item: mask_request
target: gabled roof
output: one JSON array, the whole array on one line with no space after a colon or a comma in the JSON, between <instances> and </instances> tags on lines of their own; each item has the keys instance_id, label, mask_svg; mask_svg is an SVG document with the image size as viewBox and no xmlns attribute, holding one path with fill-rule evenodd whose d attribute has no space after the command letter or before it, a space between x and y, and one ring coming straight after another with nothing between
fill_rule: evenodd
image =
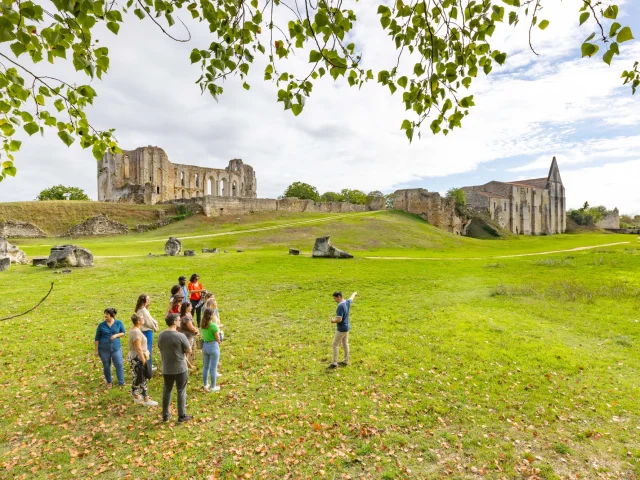
<instances>
[{"instance_id":1,"label":"gabled roof","mask_svg":"<svg viewBox=\"0 0 640 480\"><path fill-rule=\"evenodd\" d=\"M529 179L521 180L510 182L505 182L511 185L527 187L538 188L543 189L547 187L548 178L539 178L537 179Z\"/></svg>"},{"instance_id":2,"label":"gabled roof","mask_svg":"<svg viewBox=\"0 0 640 480\"><path fill-rule=\"evenodd\" d=\"M491 192L480 191L478 190L473 190L475 194L476 193L489 198L496 198L509 200L510 198L511 197Z\"/></svg>"}]
</instances>

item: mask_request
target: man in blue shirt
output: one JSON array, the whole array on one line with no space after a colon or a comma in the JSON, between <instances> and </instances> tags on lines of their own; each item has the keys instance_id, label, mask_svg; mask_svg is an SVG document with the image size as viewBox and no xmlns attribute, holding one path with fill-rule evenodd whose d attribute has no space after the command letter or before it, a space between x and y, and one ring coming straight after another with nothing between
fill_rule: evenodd
<instances>
[{"instance_id":1,"label":"man in blue shirt","mask_svg":"<svg viewBox=\"0 0 640 480\"><path fill-rule=\"evenodd\" d=\"M184 276L180 276L179 279L179 285L183 296L183 300L182 303L189 303L189 296L186 284L186 277Z\"/></svg>"},{"instance_id":2,"label":"man in blue shirt","mask_svg":"<svg viewBox=\"0 0 640 480\"><path fill-rule=\"evenodd\" d=\"M357 295L355 291L348 300L344 300L341 291L337 291L333 293L334 300L338 305L336 312L336 316L330 322L336 324L336 331L332 345L333 353L332 363L327 368L334 369L339 366L347 366L349 363L349 351L348 336L350 329L350 308L352 303ZM344 360L338 363L339 346L342 345L344 352Z\"/></svg>"}]
</instances>

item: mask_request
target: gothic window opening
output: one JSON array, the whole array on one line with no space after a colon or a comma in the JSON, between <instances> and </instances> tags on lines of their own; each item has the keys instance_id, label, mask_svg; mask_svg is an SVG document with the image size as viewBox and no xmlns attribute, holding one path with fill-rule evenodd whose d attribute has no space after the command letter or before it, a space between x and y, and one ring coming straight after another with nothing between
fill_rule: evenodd
<instances>
[{"instance_id":1,"label":"gothic window opening","mask_svg":"<svg viewBox=\"0 0 640 480\"><path fill-rule=\"evenodd\" d=\"M184 173L182 172L180 172L180 176L181 186L184 186L185 185L184 178ZM184 199L184 196L183 197Z\"/></svg>"},{"instance_id":2,"label":"gothic window opening","mask_svg":"<svg viewBox=\"0 0 640 480\"><path fill-rule=\"evenodd\" d=\"M130 175L130 166L129 157L127 156L125 156L123 162L123 177L126 179L128 179Z\"/></svg>"},{"instance_id":3,"label":"gothic window opening","mask_svg":"<svg viewBox=\"0 0 640 480\"><path fill-rule=\"evenodd\" d=\"M156 188L156 193L159 194L160 194L160 188L158 185Z\"/></svg>"},{"instance_id":4,"label":"gothic window opening","mask_svg":"<svg viewBox=\"0 0 640 480\"><path fill-rule=\"evenodd\" d=\"M197 173L195 175L195 185L197 189L199 186L199 177Z\"/></svg>"},{"instance_id":5,"label":"gothic window opening","mask_svg":"<svg viewBox=\"0 0 640 480\"><path fill-rule=\"evenodd\" d=\"M235 197L237 196L237 185L235 181L232 184L232 196Z\"/></svg>"},{"instance_id":6,"label":"gothic window opening","mask_svg":"<svg viewBox=\"0 0 640 480\"><path fill-rule=\"evenodd\" d=\"M212 180L210 177L207 182L207 195L212 195Z\"/></svg>"}]
</instances>

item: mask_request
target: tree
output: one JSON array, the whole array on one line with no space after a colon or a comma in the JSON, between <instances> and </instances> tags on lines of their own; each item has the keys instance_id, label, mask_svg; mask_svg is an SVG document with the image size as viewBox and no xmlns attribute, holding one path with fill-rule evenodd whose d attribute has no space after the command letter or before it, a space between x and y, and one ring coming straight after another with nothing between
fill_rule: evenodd
<instances>
[{"instance_id":1,"label":"tree","mask_svg":"<svg viewBox=\"0 0 640 480\"><path fill-rule=\"evenodd\" d=\"M320 200L320 201L325 202L343 202L344 198L338 193L332 192L326 192L321 195Z\"/></svg>"},{"instance_id":2,"label":"tree","mask_svg":"<svg viewBox=\"0 0 640 480\"><path fill-rule=\"evenodd\" d=\"M289 186L284 193L282 197L289 198L293 197L301 199L307 199L316 201L320 201L320 196L316 188L308 184L301 182L295 182Z\"/></svg>"},{"instance_id":3,"label":"tree","mask_svg":"<svg viewBox=\"0 0 640 480\"><path fill-rule=\"evenodd\" d=\"M82 189L75 187L67 187L62 185L58 185L41 191L36 200L40 201L53 200L66 200L67 198L64 194L68 194L68 200L82 200L86 201L90 200L89 198Z\"/></svg>"},{"instance_id":4,"label":"tree","mask_svg":"<svg viewBox=\"0 0 640 480\"><path fill-rule=\"evenodd\" d=\"M92 80L103 76L110 68L110 52L104 42L93 36L104 27L116 36L130 9L142 20L153 22L163 34L176 41L187 42L192 38L187 27L180 38L167 31L179 13L190 15L194 21L207 23L212 37L209 45L195 45L190 54L191 62L200 66L203 74L195 82L215 98L223 93L222 83L235 75L249 91L248 75L258 55L265 61L264 80L276 83L278 101L295 115L300 115L315 83L327 75L359 89L364 82L375 81L389 88L391 95L401 88L401 101L411 113L400 125L410 142L426 122L434 134L458 128L474 103L474 97L465 93L479 73L490 74L496 65L506 64L507 54L492 47L491 40L496 29L527 20L531 47L531 32L535 27L545 31L550 21L541 17L543 7L551 0L407 0L398 0L390 6L383 2L367 4L360 8L376 8L382 30L386 30L398 53L392 65L375 72L368 68L356 44L350 40L356 37L357 16L349 6L356 1L328 0L258 0L221 2L182 0L128 0L122 4L100 0L54 0L44 7L30 0L4 2L0 15L0 42L8 43L12 52L0 53L0 133L2 140L0 179L17 174L14 155L22 147L17 132L23 129L29 136L51 128L68 147L77 140L82 148L90 148L95 158L100 160L106 151L119 152L113 130L96 130L86 116L85 109L98 94L93 88L74 79L61 79L45 76L23 62L21 56L29 56L31 63L65 61ZM631 29L618 23L619 5L603 5L600 0L579 0L579 24L589 22L595 31L581 45L582 58L597 55L601 45L607 47L602 59L609 65L625 43L634 39ZM640 68L637 62L621 75L634 94L640 83ZM308 58L309 68L300 74L287 71L285 61L294 56Z\"/></svg>"},{"instance_id":5,"label":"tree","mask_svg":"<svg viewBox=\"0 0 640 480\"><path fill-rule=\"evenodd\" d=\"M367 202L367 195L363 192L359 190L342 189L340 193L341 197L342 197L344 202L355 204L360 204L365 205Z\"/></svg>"},{"instance_id":6,"label":"tree","mask_svg":"<svg viewBox=\"0 0 640 480\"><path fill-rule=\"evenodd\" d=\"M607 211L605 206L590 207L589 203L585 202L582 208L575 210L571 209L568 213L568 217L575 221L578 225L587 226L591 226L595 225L602 220Z\"/></svg>"},{"instance_id":7,"label":"tree","mask_svg":"<svg viewBox=\"0 0 640 480\"><path fill-rule=\"evenodd\" d=\"M447 197L454 197L456 202L456 207L462 207L466 206L467 202L466 201L466 195L464 190L460 188L452 188L447 191Z\"/></svg>"},{"instance_id":8,"label":"tree","mask_svg":"<svg viewBox=\"0 0 640 480\"><path fill-rule=\"evenodd\" d=\"M377 199L384 199L384 194L380 191L376 190L369 193L366 197L366 204L369 205Z\"/></svg>"}]
</instances>

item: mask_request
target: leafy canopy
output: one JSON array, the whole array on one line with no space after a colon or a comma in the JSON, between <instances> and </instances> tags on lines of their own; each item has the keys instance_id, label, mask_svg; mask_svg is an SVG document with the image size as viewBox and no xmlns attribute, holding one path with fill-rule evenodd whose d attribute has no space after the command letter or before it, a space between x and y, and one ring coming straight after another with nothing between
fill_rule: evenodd
<instances>
[{"instance_id":1,"label":"leafy canopy","mask_svg":"<svg viewBox=\"0 0 640 480\"><path fill-rule=\"evenodd\" d=\"M585 202L582 208L569 210L568 216L579 225L584 226L593 226L600 222L607 213L607 209L603 206L591 207L588 202Z\"/></svg>"},{"instance_id":2,"label":"leafy canopy","mask_svg":"<svg viewBox=\"0 0 640 480\"><path fill-rule=\"evenodd\" d=\"M411 141L426 121L434 135L458 128L474 103L474 97L466 92L479 74L489 75L496 65L504 65L508 54L492 47L491 40L495 30L507 24L514 25L526 18L530 33L536 27L544 31L551 22L541 16L546 0L397 0L393 3L367 4L367 8L376 8L381 28L385 30L398 53L397 61L378 72L368 68L354 40L357 16L349 6L358 0L241 0L128 0L124 2L97 0L53 0L44 7L30 0L0 0L0 42L8 46L0 52L0 135L2 141L0 179L16 175L15 154L21 147L18 132L33 135L51 129L68 147L77 141L82 148L91 148L95 159L119 150L112 130L96 130L87 119L85 108L92 103L98 93L89 85L46 76L25 65L25 56L35 64L42 62L68 62L89 81L103 76L110 67L110 51L93 35L102 23L111 34L117 35L130 10L142 20L154 22L163 33L177 41L190 41L188 30L184 38L176 38L166 30L175 24L179 14L192 16L193 21L206 23L211 33L211 44L194 46L190 54L191 62L200 66L202 73L195 83L215 98L223 93L223 81L236 75L249 91L248 75L258 56L263 56L264 80L274 82L277 88L277 101L296 116L301 113L316 81L326 76L359 88L367 81L375 81L389 88L391 94L397 93L409 114L400 127ZM576 21L588 23L596 30L581 45L582 56L592 57L603 49L602 59L609 65L625 43L634 39L631 29L616 21L620 15L618 5L595 0L580 0ZM294 55L308 59L309 67L302 73L287 72L285 61ZM640 72L637 63L621 76L634 92L640 84Z\"/></svg>"},{"instance_id":3,"label":"leafy canopy","mask_svg":"<svg viewBox=\"0 0 640 480\"><path fill-rule=\"evenodd\" d=\"M452 188L447 191L447 197L454 197L456 202L456 207L461 207L466 206L467 202L466 199L466 195L464 190L460 188Z\"/></svg>"},{"instance_id":4,"label":"leafy canopy","mask_svg":"<svg viewBox=\"0 0 640 480\"><path fill-rule=\"evenodd\" d=\"M289 198L307 199L310 200L319 201L320 197L317 188L306 183L300 182L293 182L285 191L282 197Z\"/></svg>"},{"instance_id":5,"label":"leafy canopy","mask_svg":"<svg viewBox=\"0 0 640 480\"><path fill-rule=\"evenodd\" d=\"M89 198L82 189L75 187L67 187L62 185L58 185L41 191L36 200L40 201L53 200L66 200L67 198L66 193L68 196L68 200L82 200L86 201L90 200Z\"/></svg>"}]
</instances>

